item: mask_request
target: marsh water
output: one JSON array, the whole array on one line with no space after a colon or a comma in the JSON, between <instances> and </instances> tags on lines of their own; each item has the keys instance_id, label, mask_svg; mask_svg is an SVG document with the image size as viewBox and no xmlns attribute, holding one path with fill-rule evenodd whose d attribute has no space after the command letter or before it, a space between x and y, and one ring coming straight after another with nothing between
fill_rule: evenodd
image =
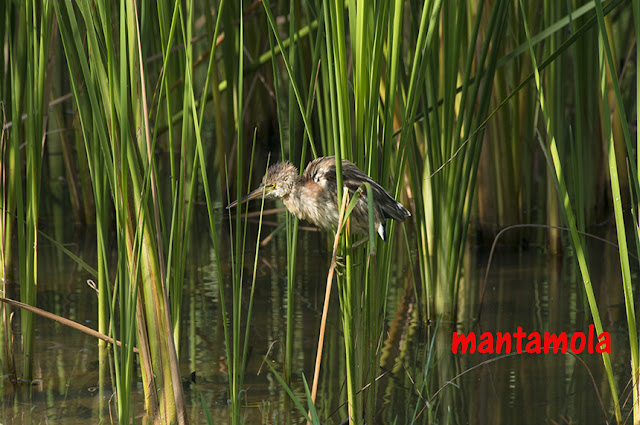
<instances>
[{"instance_id":1,"label":"marsh water","mask_svg":"<svg viewBox=\"0 0 640 425\"><path fill-rule=\"evenodd\" d=\"M541 245L498 245L485 283L490 246L470 246L467 251L461 293L471 295L460 306L460 324L425 317L423 306L416 304L411 270L403 266L394 271L387 308L386 337L382 347L381 368L384 373L378 381L376 415L380 423L406 424L415 416L418 423L482 424L599 423L613 422L610 393L600 355L584 351L579 354L452 354L452 332L515 332L519 325L526 332L587 332L591 320L579 275L570 252L554 256ZM36 381L13 383L4 362L0 389L0 423L57 424L110 423L115 406L111 387L98 389L99 351L96 340L47 319L36 319ZM179 356L191 424L205 423L203 400L217 424L229 423L228 394L224 340L219 303L219 283L208 233L192 235L182 311ZM279 424L302 423L301 415L288 400L284 390L264 363L268 362L277 370L282 370L286 322L286 245L282 231L260 249L252 319L250 326L250 349L244 387L243 423L251 424ZM294 304L295 318L292 385L297 395L304 398L302 374L311 382L330 254L326 237L317 232L302 230L300 234ZM53 246L41 239L38 307L96 329L96 294L87 284L90 275ZM605 330L610 333L613 367L623 401L629 393L628 342L616 249L598 242L589 242L594 282ZM346 419L344 373L338 297L334 292L331 302L318 400L320 417L328 424L337 424ZM69 249L89 262L95 261L94 232L71 226L62 238ZM138 423L144 423L143 390L137 374L133 404ZM248 250L245 276L251 273L254 252ZM19 340L19 314L12 324L14 342ZM222 267L230 267L231 258L221 252ZM229 229L223 228L223 244L228 244ZM282 212L268 220L282 223ZM20 371L21 353L13 353ZM266 226L264 237L277 227ZM612 240L612 235L602 229L602 236ZM244 288L248 307L249 283ZM225 277L231 273L230 268L222 271ZM429 385L418 387L425 378Z\"/></svg>"}]
</instances>

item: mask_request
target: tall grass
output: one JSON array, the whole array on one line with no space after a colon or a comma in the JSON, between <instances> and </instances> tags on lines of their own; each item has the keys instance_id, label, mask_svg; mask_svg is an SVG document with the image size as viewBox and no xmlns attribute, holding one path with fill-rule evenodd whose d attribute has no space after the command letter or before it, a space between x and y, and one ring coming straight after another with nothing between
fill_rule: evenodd
<instances>
[{"instance_id":1,"label":"tall grass","mask_svg":"<svg viewBox=\"0 0 640 425\"><path fill-rule=\"evenodd\" d=\"M549 160L553 164L554 175L559 196L566 220L570 229L572 243L575 249L586 292L594 322L598 335L602 333L603 329L594 293L583 247L583 242L578 233L575 216L569 198L562 165L560 161L557 144L551 124L552 120L542 87L537 62L531 43L529 41L531 58L535 76L536 86L539 91L540 104L544 119L546 133L549 140L548 154L546 146L542 145ZM611 388L617 421L621 421L621 414L609 355L605 352L602 356ZM527 39L531 39L524 10L521 6Z\"/></svg>"},{"instance_id":2,"label":"tall grass","mask_svg":"<svg viewBox=\"0 0 640 425\"><path fill-rule=\"evenodd\" d=\"M513 116L506 116L496 125L491 119L490 99L493 93L501 93L496 102L499 108L523 88L507 80L514 75L496 71L508 15L518 17L518 7L511 8L509 2L496 2L488 10L482 0L476 4L427 2L424 6L418 27L411 72L400 72L405 95L399 151L410 147L408 173L414 198L415 218L419 236L417 240L427 318L442 312L448 319L455 318L459 295L461 261L472 211L477 173L485 126L489 123L495 133L521 137L536 127L534 103L524 97L517 126L510 127ZM376 65L382 62L388 71L394 72L394 44L387 44L386 57L381 61L375 46L387 37L393 41L394 31L385 34L381 21L394 22L387 3L382 2L365 9L350 1L346 10L334 2L322 4L323 25L326 49L322 51L320 71L322 85L318 95L318 121L323 151L354 160L375 178L378 164L402 164L403 154L392 161L391 149L385 138L379 139L379 116L384 116L383 133L393 134L390 124L395 111L383 103L374 108L380 91L374 94L370 81L381 82ZM354 293L367 293L362 287L353 287L352 256L348 240L344 246L346 269L344 279L339 279L347 360L347 388L358 379L349 375L354 362L352 330L360 329L350 300ZM581 160L576 160L565 166L573 173L572 183L577 187L578 221L582 226L592 221L593 185L588 186ZM557 35L558 25L573 25L573 14L563 16L563 8L544 8L549 27L540 31L537 40L549 38L546 48L556 57L571 44L561 44ZM557 58L550 71L553 100L554 125L561 125L564 87L557 83L566 72ZM518 166L513 161L535 161L523 148L524 154L496 155L496 162L506 167L500 171L518 180ZM506 206L506 199L500 202L499 212L528 205L535 205L537 193L546 192L531 188L536 182L525 177L525 192L520 202ZM591 159L590 147L575 141L575 136L570 131L563 133L564 151L576 150L581 158ZM541 199L547 205L549 222L561 224L553 195ZM354 413L362 407L362 400L349 397L350 419L357 421ZM351 46L346 47L344 12L348 11ZM394 100L395 77L385 88L385 98ZM580 100L580 88L573 91L579 108L589 104ZM531 78L526 66L519 64L520 75ZM558 248L561 241L556 234L550 245ZM592 121L579 126L579 135L584 133ZM523 45L519 45L506 61L513 61L516 49L521 54ZM509 94L504 89L510 84L519 88ZM352 74L345 69L351 58L353 62ZM574 16L583 16L589 9L581 8ZM576 35L586 37L584 26ZM374 64L362 73L363 64ZM494 92L493 81L502 83ZM394 4L402 11L402 1ZM422 101L426 106L417 113ZM376 148L371 148L371 141L377 142ZM530 219L540 219L529 213Z\"/></svg>"},{"instance_id":3,"label":"tall grass","mask_svg":"<svg viewBox=\"0 0 640 425\"><path fill-rule=\"evenodd\" d=\"M412 190L416 197L416 222L420 233L419 244L421 270L426 300L433 300L426 304L428 317L443 312L445 319L455 318L462 257L471 213L476 176L483 139L484 121L489 116L489 101L509 2L496 2L487 12L487 22L479 15L467 20L468 15L474 16L474 10L446 2L442 10L442 33L432 30L440 41L432 43L424 64L429 76L418 87L428 104L423 120L418 126L410 157L412 161ZM484 2L480 1L475 11L485 11ZM460 95L457 94L458 79L462 81ZM440 43L444 43L445 49L439 49ZM461 36L469 33L468 39Z\"/></svg>"},{"instance_id":4,"label":"tall grass","mask_svg":"<svg viewBox=\"0 0 640 425\"><path fill-rule=\"evenodd\" d=\"M617 154L615 149L622 150L621 138L625 140L626 152L626 163L629 168L627 180L629 184L630 198L635 200L633 210L637 211L640 193L640 185L639 168L633 164L638 164L638 160L633 161L635 155L639 155L632 147L629 126L621 93L617 69L613 54L614 46L609 36L611 25L605 22L602 5L595 1L595 7L598 24L599 59L601 80L602 118L604 125L604 133L607 143L607 148L612 200L616 225L618 244L620 248L620 261L623 283L626 315L629 338L631 362L632 406L634 422L640 422L640 357L638 341L637 323L630 268L630 255L628 249L625 222L623 213L621 185L618 175ZM635 228L636 249L640 254L640 234L638 225ZM610 97L615 98L615 107L613 117L608 113L612 108ZM634 17L638 20L636 4ZM638 223L638 216L636 211L634 220ZM640 87L636 87L636 96L640 91ZM612 387L615 402L617 395ZM636 22L635 29L640 28ZM636 63L636 73L639 68ZM618 421L622 420L617 416Z\"/></svg>"},{"instance_id":5,"label":"tall grass","mask_svg":"<svg viewBox=\"0 0 640 425\"><path fill-rule=\"evenodd\" d=\"M310 33L313 63L319 54L319 86L317 90L317 114L322 154L336 156L338 200L342 194L341 158L351 159L373 177L387 185L393 175L396 188L403 169L403 147L394 136L393 125L398 62L402 49L399 26L403 11L402 2L377 2L370 8L351 2L348 7L351 38L348 46L345 28L345 10L340 2L315 3L310 9L312 16L319 16L318 32ZM392 223L388 244L377 243L374 237L370 239L368 249L353 250L349 232L340 247L345 266L337 285L340 301L345 350L348 415L352 422L372 421L376 397L375 378L379 369L377 346L382 335L392 258L393 227ZM292 57L282 56L289 79L289 96L293 90L309 139L311 150L315 148L309 122L309 97L305 100L301 99L299 87L310 87L306 96L316 93L314 73L308 74L301 82L292 70ZM283 45L271 14L269 3L265 2L265 10L278 46ZM352 59L354 68L352 80L348 75L347 65ZM393 107L389 107L379 93L384 90ZM283 151L292 154L291 145L283 142ZM288 264L295 264L295 256L289 255ZM381 64L386 61L392 65L385 68ZM307 148L305 138L302 153ZM289 267L290 277L294 271ZM305 162L302 154L301 165ZM353 83L353 102L351 91Z\"/></svg>"},{"instance_id":6,"label":"tall grass","mask_svg":"<svg viewBox=\"0 0 640 425\"><path fill-rule=\"evenodd\" d=\"M89 2L54 4L70 75L80 74L81 80L71 79L74 98L79 106L78 113L92 178L98 224L99 284L100 294L109 294L111 283L106 272L109 268L105 254L109 242L107 224L111 204L115 209L118 252L113 298L101 300L100 326L104 327L105 311L109 307L110 330L124 342L121 354L114 350L119 419L126 422L131 415L129 404L134 360L132 350L136 341L141 352L143 384L148 392L146 408L149 414L168 422L183 422L185 411L167 292L160 198L153 154L155 138L151 138L148 116L145 62L141 52L137 4L122 1L114 9L110 3L93 6ZM186 218L180 217L175 222L184 225ZM116 317L120 322L119 332L115 330ZM171 295L181 300L175 289Z\"/></svg>"},{"instance_id":7,"label":"tall grass","mask_svg":"<svg viewBox=\"0 0 640 425\"><path fill-rule=\"evenodd\" d=\"M48 68L49 50L52 38L52 10L49 2L32 2L16 3L8 2L2 9L16 21L3 20L3 41L11 58L3 68L4 119L1 145L2 163L0 168L2 179L2 220L0 228L2 271L3 285L13 278L12 267L18 263L21 301L35 305L38 277L38 231L40 208L41 165L47 120L45 106L48 101L49 91ZM34 336L35 316L27 311L21 313L21 326L23 362L22 377L28 381L33 379ZM12 246L11 240L17 232L18 243L17 253ZM20 153L22 141L26 141L24 158ZM12 122L7 123L7 112Z\"/></svg>"}]
</instances>

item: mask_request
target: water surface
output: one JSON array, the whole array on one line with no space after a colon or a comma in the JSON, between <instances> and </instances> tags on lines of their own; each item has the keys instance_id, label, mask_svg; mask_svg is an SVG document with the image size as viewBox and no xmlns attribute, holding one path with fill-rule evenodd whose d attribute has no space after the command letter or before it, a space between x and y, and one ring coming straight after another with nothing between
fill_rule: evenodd
<instances>
[{"instance_id":1,"label":"water surface","mask_svg":"<svg viewBox=\"0 0 640 425\"><path fill-rule=\"evenodd\" d=\"M471 294L461 303L461 323L439 322L434 336L438 317L423 320L407 268L397 269L391 283L385 342L381 348L381 365L385 375L379 379L376 415L380 423L407 423L417 415L417 423L487 424L594 423L612 422L608 385L599 354L516 354L509 356L493 354L451 354L452 332L515 332L518 325L528 332L586 332L591 321L580 278L571 255L553 256L540 247L501 247L495 253L486 284L484 280L489 247L471 247L466 255L461 294ZM110 411L115 414L111 387L98 391L99 352L96 340L51 321L38 318L36 328L36 382L14 384L8 375L7 358L3 359L3 379L0 385L0 416L2 423L83 424L89 422L110 421ZM179 355L191 424L205 423L201 395L217 424L229 423L227 368L214 257L207 233L192 237L184 296ZM245 382L243 417L245 424L302 423L301 418L264 362L269 362L278 370L282 370L286 322L286 247L283 232L261 249L250 333L250 351ZM311 381L330 254L325 238L320 233L301 231L294 302L295 321L293 371L293 386L298 396L303 396L302 373ZM97 297L86 282L91 276L55 248L41 241L38 306L96 329ZM628 347L618 265L614 248L591 244L591 253L596 259L592 271L604 327L611 335L613 364L619 389L625 387L628 376ZM320 415L331 425L346 419L343 350L337 296L333 295L318 400ZM95 245L86 231L67 236L70 249L90 262L94 260ZM138 421L144 417L143 392L138 373L133 404ZM253 251L248 250L244 276L249 276L253 267ZM224 276L230 276L230 258L221 254ZM14 341L19 341L19 318L17 314L12 324ZM22 359L18 352L14 354L20 372ZM244 308L248 308L248 280ZM31 387L31 396L23 390ZM418 385L426 380L426 388Z\"/></svg>"}]
</instances>

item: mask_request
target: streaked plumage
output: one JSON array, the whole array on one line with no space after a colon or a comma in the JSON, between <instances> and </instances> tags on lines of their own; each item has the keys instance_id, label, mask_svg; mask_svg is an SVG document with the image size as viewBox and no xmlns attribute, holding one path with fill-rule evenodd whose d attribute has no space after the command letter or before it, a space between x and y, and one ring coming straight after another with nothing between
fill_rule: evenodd
<instances>
[{"instance_id":1,"label":"streaked plumage","mask_svg":"<svg viewBox=\"0 0 640 425\"><path fill-rule=\"evenodd\" d=\"M270 166L259 187L243 198L241 202L261 197L264 189L266 199L279 198L290 212L299 218L307 221L322 229L333 230L337 228L339 217L335 157L319 157L308 164L302 176L299 175L297 168L288 162L280 162ZM349 190L352 197L366 181L371 184L374 202L374 226L382 239L386 241L386 219L392 219L403 222L411 215L404 206L391 197L383 188L348 160L342 160L343 183ZM368 210L365 190L350 215L351 229L357 233L368 234ZM232 202L226 209L236 206L237 202Z\"/></svg>"}]
</instances>

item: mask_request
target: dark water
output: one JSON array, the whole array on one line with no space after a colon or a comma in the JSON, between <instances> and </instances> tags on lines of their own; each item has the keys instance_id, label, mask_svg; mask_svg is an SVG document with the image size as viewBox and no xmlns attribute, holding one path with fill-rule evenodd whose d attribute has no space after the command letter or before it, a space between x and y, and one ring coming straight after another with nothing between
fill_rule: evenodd
<instances>
[{"instance_id":1,"label":"dark water","mask_svg":"<svg viewBox=\"0 0 640 425\"><path fill-rule=\"evenodd\" d=\"M388 299L387 338L382 347L382 369L387 372L379 381L376 411L379 422L403 424L418 416L417 423L483 424L596 423L613 422L610 393L600 355L586 353L576 354L452 354L452 332L480 333L515 332L519 325L526 332L587 332L590 318L580 277L571 255L554 256L535 246L525 250L509 247L498 248L485 286L483 282L489 247L471 247L466 255L461 294L475 294L461 304L462 323L440 322L435 337L436 320L422 321L406 269L397 270ZM98 392L99 349L94 339L55 323L38 317L36 332L36 382L31 384L31 395L26 394L29 383L13 384L7 375L7 358L3 358L3 378L0 384L0 418L2 423L76 424L110 422L110 411L116 415L110 387ZM220 322L219 290L213 253L206 234L192 241L185 288L179 353L191 423L205 423L202 396L217 425L229 423L228 392L223 329ZM260 251L255 300L250 331L250 351L245 384L246 405L243 409L243 421L248 424L275 423L304 423L263 361L281 370L286 327L286 246L282 232ZM311 381L330 253L325 240L319 233L302 231L300 240L294 303L296 327L294 331L293 386L298 396L303 396L302 373ZM97 294L85 283L90 276L53 247L41 241L39 252L41 263L37 306L95 329ZM625 388L628 377L628 344L619 268L614 248L591 244L593 279L604 327L611 335L611 355L618 388ZM343 356L337 295L332 297L319 396L320 415L328 423L340 423L346 416ZM94 242L80 231L67 239L69 249L91 262L94 255ZM133 404L138 424L143 420L143 391L137 374ZM248 249L245 274L249 276L253 265L253 251ZM19 339L18 316L12 325L16 346ZM21 355L16 351L15 359L21 371ZM222 255L223 268L228 266L230 259ZM248 308L248 283L245 291ZM622 400L631 390L627 387Z\"/></svg>"}]
</instances>

